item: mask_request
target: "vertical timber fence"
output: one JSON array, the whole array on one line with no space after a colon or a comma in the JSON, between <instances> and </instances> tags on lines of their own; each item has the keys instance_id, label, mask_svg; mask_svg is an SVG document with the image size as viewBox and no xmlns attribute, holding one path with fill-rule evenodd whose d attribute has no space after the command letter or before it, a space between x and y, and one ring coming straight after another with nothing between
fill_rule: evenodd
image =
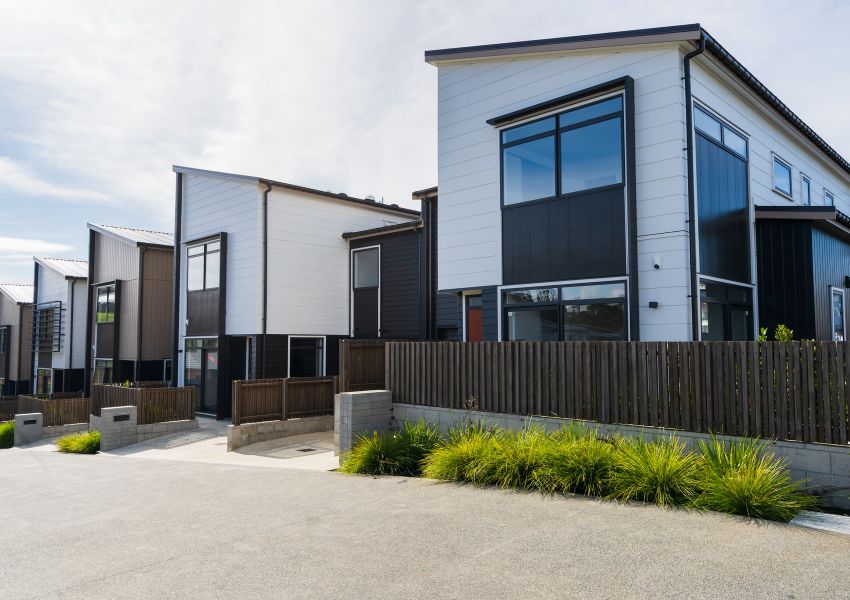
<instances>
[{"instance_id":1,"label":"vertical timber fence","mask_svg":"<svg viewBox=\"0 0 850 600\"><path fill-rule=\"evenodd\" d=\"M387 342L383 340L340 339L339 357L340 365L339 386L340 392L351 392L386 389L385 372L385 346Z\"/></svg>"},{"instance_id":2,"label":"vertical timber fence","mask_svg":"<svg viewBox=\"0 0 850 600\"><path fill-rule=\"evenodd\" d=\"M50 396L39 396L19 395L17 401L17 414L40 413L44 416L42 423L44 427L58 426L83 423L88 423L92 405L91 398L82 398L80 393L71 393L67 394L54 394Z\"/></svg>"},{"instance_id":3,"label":"vertical timber fence","mask_svg":"<svg viewBox=\"0 0 850 600\"><path fill-rule=\"evenodd\" d=\"M103 385L97 384L92 386L91 413L100 418L102 408L125 406L133 406L137 407L138 424L143 425L182 420L195 420L195 400L196 388L191 386L183 387L128 387L121 385Z\"/></svg>"},{"instance_id":4,"label":"vertical timber fence","mask_svg":"<svg viewBox=\"0 0 850 600\"><path fill-rule=\"evenodd\" d=\"M386 347L386 389L393 390L393 402L528 415L539 415L717 433L844 445L848 442L850 342L801 342L387 342Z\"/></svg>"},{"instance_id":5,"label":"vertical timber fence","mask_svg":"<svg viewBox=\"0 0 850 600\"><path fill-rule=\"evenodd\" d=\"M232 383L232 402L231 423L235 425L265 421L289 419L332 414L334 410L334 397L338 389L337 377L294 377L282 379L237 380Z\"/></svg>"}]
</instances>

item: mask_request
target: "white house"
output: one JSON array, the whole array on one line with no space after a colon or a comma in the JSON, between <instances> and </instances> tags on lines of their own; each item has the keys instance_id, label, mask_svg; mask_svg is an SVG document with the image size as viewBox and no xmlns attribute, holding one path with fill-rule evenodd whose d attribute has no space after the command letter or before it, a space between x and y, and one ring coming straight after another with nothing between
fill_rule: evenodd
<instances>
[{"instance_id":1,"label":"white house","mask_svg":"<svg viewBox=\"0 0 850 600\"><path fill-rule=\"evenodd\" d=\"M850 165L698 24L631 31L429 51L424 59L438 68L438 285L444 337L470 339L631 340L753 339L759 327L786 323L804 337L844 338L844 295L850 273Z\"/></svg>"},{"instance_id":2,"label":"white house","mask_svg":"<svg viewBox=\"0 0 850 600\"><path fill-rule=\"evenodd\" d=\"M32 345L31 341L32 319L33 285L29 284L0 283L0 396L7 395L13 396L30 392L32 376Z\"/></svg>"},{"instance_id":3,"label":"white house","mask_svg":"<svg viewBox=\"0 0 850 600\"><path fill-rule=\"evenodd\" d=\"M34 257L34 295L32 345L33 353L34 391L39 394L81 391L84 385L85 360L87 281L88 266L87 261Z\"/></svg>"},{"instance_id":4,"label":"white house","mask_svg":"<svg viewBox=\"0 0 850 600\"><path fill-rule=\"evenodd\" d=\"M354 244L377 233L415 229L419 211L256 177L174 167L177 179L175 243L175 357L174 384L199 386L198 410L221 418L229 415L231 383L233 379L332 375L337 373L338 340L353 334L356 316L352 301L358 279L370 284L364 288L381 289L381 252L365 252L378 244ZM373 310L356 311L370 319L380 311L380 294L376 295Z\"/></svg>"}]
</instances>

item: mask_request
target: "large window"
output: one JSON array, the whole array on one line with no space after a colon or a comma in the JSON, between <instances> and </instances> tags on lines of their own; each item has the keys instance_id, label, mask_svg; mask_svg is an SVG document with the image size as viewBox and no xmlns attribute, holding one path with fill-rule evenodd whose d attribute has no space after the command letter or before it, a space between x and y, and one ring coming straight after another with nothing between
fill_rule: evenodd
<instances>
[{"instance_id":1,"label":"large window","mask_svg":"<svg viewBox=\"0 0 850 600\"><path fill-rule=\"evenodd\" d=\"M189 291L193 291L218 288L220 276L220 241L217 240L188 247L187 252L188 257L187 278Z\"/></svg>"},{"instance_id":2,"label":"large window","mask_svg":"<svg viewBox=\"0 0 850 600\"><path fill-rule=\"evenodd\" d=\"M35 352L59 352L61 348L62 330L62 315L63 311L61 301L38 304L33 311L33 326L32 347Z\"/></svg>"},{"instance_id":3,"label":"large window","mask_svg":"<svg viewBox=\"0 0 850 600\"><path fill-rule=\"evenodd\" d=\"M109 285L101 286L97 287L97 296L96 319L96 323L111 323L115 321L116 295L116 287L114 283Z\"/></svg>"},{"instance_id":4,"label":"large window","mask_svg":"<svg viewBox=\"0 0 850 600\"><path fill-rule=\"evenodd\" d=\"M724 122L710 114L698 106L694 106L694 125L696 130L711 138L716 142L738 155L742 158L747 159L748 155L748 144L747 139L737 132Z\"/></svg>"},{"instance_id":5,"label":"large window","mask_svg":"<svg viewBox=\"0 0 850 600\"><path fill-rule=\"evenodd\" d=\"M784 195L790 198L792 197L792 173L790 165L778 157L774 156L773 161L773 177L774 189Z\"/></svg>"},{"instance_id":6,"label":"large window","mask_svg":"<svg viewBox=\"0 0 850 600\"><path fill-rule=\"evenodd\" d=\"M701 340L706 341L744 341L753 339L752 298L752 289L745 287L727 285L710 281L701 281L700 288Z\"/></svg>"},{"instance_id":7,"label":"large window","mask_svg":"<svg viewBox=\"0 0 850 600\"><path fill-rule=\"evenodd\" d=\"M623 139L623 96L613 97L505 130L501 133L503 170L503 201L506 206L622 184L624 180Z\"/></svg>"},{"instance_id":8,"label":"large window","mask_svg":"<svg viewBox=\"0 0 850 600\"><path fill-rule=\"evenodd\" d=\"M832 339L835 341L843 341L846 339L844 294L844 290L833 287L831 290L831 323Z\"/></svg>"},{"instance_id":9,"label":"large window","mask_svg":"<svg viewBox=\"0 0 850 600\"><path fill-rule=\"evenodd\" d=\"M325 341L323 337L289 337L289 377L316 377L324 375L324 343Z\"/></svg>"},{"instance_id":10,"label":"large window","mask_svg":"<svg viewBox=\"0 0 850 600\"><path fill-rule=\"evenodd\" d=\"M511 341L614 341L627 339L626 286L624 281L554 287L508 290L503 293L504 317L504 339Z\"/></svg>"},{"instance_id":11,"label":"large window","mask_svg":"<svg viewBox=\"0 0 850 600\"><path fill-rule=\"evenodd\" d=\"M93 379L93 383L98 384L109 383L113 383L113 361L106 359L95 359Z\"/></svg>"},{"instance_id":12,"label":"large window","mask_svg":"<svg viewBox=\"0 0 850 600\"><path fill-rule=\"evenodd\" d=\"M378 288L379 284L379 247L353 251L354 267L354 289Z\"/></svg>"}]
</instances>

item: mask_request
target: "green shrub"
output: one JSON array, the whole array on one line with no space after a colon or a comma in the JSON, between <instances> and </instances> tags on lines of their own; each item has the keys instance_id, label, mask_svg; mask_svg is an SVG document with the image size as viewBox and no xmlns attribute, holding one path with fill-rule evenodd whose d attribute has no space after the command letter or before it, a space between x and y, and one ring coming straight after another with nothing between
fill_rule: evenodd
<instances>
[{"instance_id":1,"label":"green shrub","mask_svg":"<svg viewBox=\"0 0 850 600\"><path fill-rule=\"evenodd\" d=\"M417 424L404 423L401 430L397 432L374 432L370 435L359 436L349 453L342 457L340 471L347 473L355 473L377 475L395 475L416 476L421 473L421 464L423 460L440 440L440 432L435 428L421 420Z\"/></svg>"},{"instance_id":2,"label":"green shrub","mask_svg":"<svg viewBox=\"0 0 850 600\"><path fill-rule=\"evenodd\" d=\"M454 428L450 430L447 439L437 446L433 450L424 460L422 473L425 478L453 481L468 481L476 483L475 474L478 469L481 458L497 434L497 430L486 428L482 421L462 428Z\"/></svg>"},{"instance_id":3,"label":"green shrub","mask_svg":"<svg viewBox=\"0 0 850 600\"><path fill-rule=\"evenodd\" d=\"M700 473L702 468L701 460L696 454L687 451L682 443L676 438L663 439L648 443L642 439L626 438L617 441L614 459L614 465L609 482L612 496L625 501L634 500L641 500L654 503L660 506L672 506L690 503L696 498Z\"/></svg>"},{"instance_id":4,"label":"green shrub","mask_svg":"<svg viewBox=\"0 0 850 600\"><path fill-rule=\"evenodd\" d=\"M533 474L538 489L547 493L564 493L571 492L599 496L607 494L609 481L614 463L615 448L612 443L599 438L595 431L586 431L574 437L563 437L545 450L544 465Z\"/></svg>"},{"instance_id":5,"label":"green shrub","mask_svg":"<svg viewBox=\"0 0 850 600\"><path fill-rule=\"evenodd\" d=\"M59 451L65 453L90 454L94 454L98 452L100 448L100 432L96 430L81 432L67 435L58 439L57 444Z\"/></svg>"},{"instance_id":6,"label":"green shrub","mask_svg":"<svg viewBox=\"0 0 850 600\"><path fill-rule=\"evenodd\" d=\"M0 449L11 448L14 442L14 421L9 421L0 423Z\"/></svg>"},{"instance_id":7,"label":"green shrub","mask_svg":"<svg viewBox=\"0 0 850 600\"><path fill-rule=\"evenodd\" d=\"M768 452L765 444L756 440L738 441L726 444L712 436L712 440L699 442L699 449L705 463L700 482L702 492L695 504L701 508L751 517L785 522L789 521L801 510L812 508L816 505L816 498L802 492L800 483L791 480L785 461Z\"/></svg>"},{"instance_id":8,"label":"green shrub","mask_svg":"<svg viewBox=\"0 0 850 600\"><path fill-rule=\"evenodd\" d=\"M469 478L476 483L497 485L503 488L526 490L537 489L537 481L534 474L545 466L545 460L554 442L542 427L530 426L520 431L499 430L485 446L482 453L470 468Z\"/></svg>"}]
</instances>

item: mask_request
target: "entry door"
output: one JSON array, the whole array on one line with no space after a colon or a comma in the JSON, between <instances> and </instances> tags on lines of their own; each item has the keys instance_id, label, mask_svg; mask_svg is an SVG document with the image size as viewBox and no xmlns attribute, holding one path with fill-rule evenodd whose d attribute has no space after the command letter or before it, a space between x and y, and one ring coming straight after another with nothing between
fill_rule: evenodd
<instances>
[{"instance_id":1,"label":"entry door","mask_svg":"<svg viewBox=\"0 0 850 600\"><path fill-rule=\"evenodd\" d=\"M352 336L356 338L377 338L381 336L380 325L380 247L376 246L352 251Z\"/></svg>"},{"instance_id":2,"label":"entry door","mask_svg":"<svg viewBox=\"0 0 850 600\"><path fill-rule=\"evenodd\" d=\"M464 297L466 308L466 336L465 340L469 342L478 342L483 341L483 320L482 299L481 295L468 295Z\"/></svg>"},{"instance_id":3,"label":"entry door","mask_svg":"<svg viewBox=\"0 0 850 600\"><path fill-rule=\"evenodd\" d=\"M200 396L200 401L202 404L201 412L216 414L217 410L217 391L219 367L218 356L218 350L203 349L203 384Z\"/></svg>"}]
</instances>

